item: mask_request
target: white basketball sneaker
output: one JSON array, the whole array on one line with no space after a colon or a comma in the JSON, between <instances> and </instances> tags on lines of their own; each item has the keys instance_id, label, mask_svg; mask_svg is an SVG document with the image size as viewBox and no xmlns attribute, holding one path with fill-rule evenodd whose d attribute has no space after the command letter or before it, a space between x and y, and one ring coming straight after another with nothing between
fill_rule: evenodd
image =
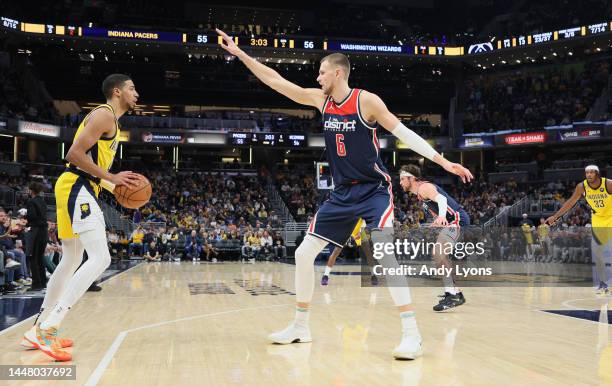
<instances>
[{"instance_id":1,"label":"white basketball sneaker","mask_svg":"<svg viewBox=\"0 0 612 386\"><path fill-rule=\"evenodd\" d=\"M312 340L310 330L308 326L300 326L293 323L281 331L273 333L268 336L268 339L273 342L279 344L304 343L311 342Z\"/></svg>"},{"instance_id":2,"label":"white basketball sneaker","mask_svg":"<svg viewBox=\"0 0 612 386\"><path fill-rule=\"evenodd\" d=\"M423 354L422 349L422 340L420 336L409 335L403 334L401 342L393 351L394 358L399 359L415 359Z\"/></svg>"}]
</instances>

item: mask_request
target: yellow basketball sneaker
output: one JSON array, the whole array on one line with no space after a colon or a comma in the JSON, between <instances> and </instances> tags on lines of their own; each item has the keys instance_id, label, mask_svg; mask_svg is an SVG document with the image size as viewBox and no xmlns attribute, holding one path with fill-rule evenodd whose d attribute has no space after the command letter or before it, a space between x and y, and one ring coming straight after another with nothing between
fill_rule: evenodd
<instances>
[{"instance_id":1,"label":"yellow basketball sneaker","mask_svg":"<svg viewBox=\"0 0 612 386\"><path fill-rule=\"evenodd\" d=\"M63 351L58 337L58 331L57 327L51 327L47 329L41 329L40 324L36 325L36 332L38 345L40 350L57 361L63 362L72 360L72 357L70 353Z\"/></svg>"}]
</instances>

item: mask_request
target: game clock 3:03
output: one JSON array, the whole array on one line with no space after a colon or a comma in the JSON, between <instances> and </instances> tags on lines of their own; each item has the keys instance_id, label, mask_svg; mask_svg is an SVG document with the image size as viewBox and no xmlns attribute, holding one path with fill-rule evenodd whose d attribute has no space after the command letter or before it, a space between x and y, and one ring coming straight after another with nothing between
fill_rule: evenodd
<instances>
[{"instance_id":1,"label":"game clock 3:03","mask_svg":"<svg viewBox=\"0 0 612 386\"><path fill-rule=\"evenodd\" d=\"M268 47L269 45L269 40L266 38L251 38L249 41L251 46L262 47Z\"/></svg>"}]
</instances>

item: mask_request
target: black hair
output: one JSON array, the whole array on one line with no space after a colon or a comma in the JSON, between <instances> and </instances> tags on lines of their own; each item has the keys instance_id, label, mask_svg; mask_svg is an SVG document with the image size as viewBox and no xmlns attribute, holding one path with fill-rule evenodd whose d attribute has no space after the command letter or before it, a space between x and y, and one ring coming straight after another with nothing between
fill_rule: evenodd
<instances>
[{"instance_id":1,"label":"black hair","mask_svg":"<svg viewBox=\"0 0 612 386\"><path fill-rule=\"evenodd\" d=\"M102 91L105 97L109 100L112 96L114 88L122 88L125 82L132 79L128 75L122 74L111 74L105 78L102 84Z\"/></svg>"}]
</instances>

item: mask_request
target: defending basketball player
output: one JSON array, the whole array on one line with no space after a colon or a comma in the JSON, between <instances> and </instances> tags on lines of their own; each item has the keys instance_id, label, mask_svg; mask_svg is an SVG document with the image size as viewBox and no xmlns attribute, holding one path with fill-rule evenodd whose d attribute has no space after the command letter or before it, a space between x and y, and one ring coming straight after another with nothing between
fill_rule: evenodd
<instances>
[{"instance_id":1,"label":"defending basketball player","mask_svg":"<svg viewBox=\"0 0 612 386\"><path fill-rule=\"evenodd\" d=\"M277 72L254 59L241 50L227 34L217 29L225 43L223 48L243 62L249 70L265 84L297 103L317 108L322 113L327 156L336 188L318 210L309 226L307 235L295 253L296 274L295 281L297 304L294 322L285 329L269 336L272 342L283 344L312 341L311 334L308 324L310 305L314 289L314 259L329 242L341 248L360 218L364 218L374 243L392 243L392 232L383 232L383 228L392 229L394 209L391 180L379 156L380 148L377 136L377 123L387 129L416 152L440 165L449 172L456 174L465 182L473 178L469 170L442 157L422 138L402 124L387 108L383 101L375 94L362 90L350 88L348 83L350 64L346 56L337 52L322 58L317 81L322 88L303 88L286 80ZM404 284L400 286L389 286L390 293L399 311L403 330L402 340L392 353L397 358L414 359L422 354L421 337L417 327L415 315L407 282L404 277ZM394 255L388 255L381 260L397 263Z\"/></svg>"},{"instance_id":2,"label":"defending basketball player","mask_svg":"<svg viewBox=\"0 0 612 386\"><path fill-rule=\"evenodd\" d=\"M102 84L102 89L107 101L93 109L83 120L75 134L74 141L65 157L68 162L66 169L58 179L55 186L58 233L63 245L63 256L59 264L48 282L47 291L39 314L33 327L24 334L22 345L31 348L37 348L58 361L68 361L72 359L71 354L61 349L73 345L71 339L59 339L58 328L69 310L82 296L95 279L102 274L112 261L108 248L103 212L96 201L102 187L112 192L116 185L124 185L132 189L138 187L140 180L139 175L130 171L125 171L115 174L109 172L118 146L120 130L118 120L123 114L134 108L139 96L132 81L127 75L114 74L107 77ZM85 250L88 254L88 260L79 268Z\"/></svg>"},{"instance_id":3,"label":"defending basketball player","mask_svg":"<svg viewBox=\"0 0 612 386\"><path fill-rule=\"evenodd\" d=\"M592 251L599 280L598 293L605 294L609 291L607 282L609 278L606 276L605 253L611 251L612 245L612 181L606 178L601 177L598 166L594 165L588 165L585 169L585 180L577 184L573 194L563 205L558 211L547 219L546 223L552 225L556 222L575 205L578 200L583 197L591 208L592 212L591 220L592 226Z\"/></svg>"},{"instance_id":4,"label":"defending basketball player","mask_svg":"<svg viewBox=\"0 0 612 386\"><path fill-rule=\"evenodd\" d=\"M403 165L400 170L400 185L404 191L416 195L418 200L422 202L425 212L429 212L434 217L433 226L445 228L438 235L435 245L455 244L459 239L462 226L468 226L470 222L469 216L460 204L440 187L435 184L421 179L421 169L415 165ZM445 294L438 304L433 307L433 311L442 311L459 306L465 303L465 297L455 283L454 277L445 275L443 279ZM453 269L448 257L443 251L447 248L434 248L433 259L438 268L442 266Z\"/></svg>"}]
</instances>

